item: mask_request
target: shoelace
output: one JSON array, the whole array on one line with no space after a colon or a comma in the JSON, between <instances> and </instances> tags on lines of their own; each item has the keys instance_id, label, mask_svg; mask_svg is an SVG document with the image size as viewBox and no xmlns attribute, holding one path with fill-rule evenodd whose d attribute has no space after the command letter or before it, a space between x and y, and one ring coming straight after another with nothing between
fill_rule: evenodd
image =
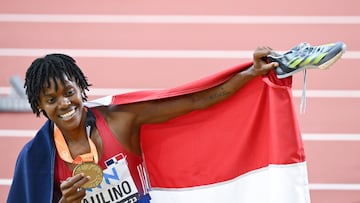
<instances>
[{"instance_id":1,"label":"shoelace","mask_svg":"<svg viewBox=\"0 0 360 203\"><path fill-rule=\"evenodd\" d=\"M292 49L290 50L293 52L298 53L295 55L302 56L308 55L310 54L314 51L315 51L314 47L313 47L308 43L302 43Z\"/></svg>"},{"instance_id":2,"label":"shoelace","mask_svg":"<svg viewBox=\"0 0 360 203\"><path fill-rule=\"evenodd\" d=\"M301 54L298 55L301 56L313 54L316 52L322 51L322 49L312 47L309 43L302 43L292 49L293 52L297 52ZM299 112L300 112L301 115L305 113L306 111L306 96L307 82L306 84L307 78L307 72L305 68L303 71L303 86L301 99ZM309 49L306 51L304 50Z\"/></svg>"},{"instance_id":3,"label":"shoelace","mask_svg":"<svg viewBox=\"0 0 360 203\"><path fill-rule=\"evenodd\" d=\"M301 100L300 105L300 109L299 111L301 115L305 113L306 109L306 75L307 73L305 68L303 71L304 78L303 79L303 86Z\"/></svg>"},{"instance_id":4,"label":"shoelace","mask_svg":"<svg viewBox=\"0 0 360 203\"><path fill-rule=\"evenodd\" d=\"M310 55L323 52L323 48L324 49L328 48L324 46L313 47L309 44L307 43L303 43L297 47L296 51L300 51L298 52L302 53L301 56L306 55ZM303 71L304 78L303 79L303 86L301 99L300 106L300 114L304 114L306 110L306 89L307 89L306 85L307 72L305 68ZM307 52L303 51L305 49L309 49Z\"/></svg>"},{"instance_id":5,"label":"shoelace","mask_svg":"<svg viewBox=\"0 0 360 203\"><path fill-rule=\"evenodd\" d=\"M328 49L328 46L312 46L308 43L301 43L301 44L293 48L292 51L300 53L299 54L299 56L314 55L319 54L317 53L321 53L325 50L323 49Z\"/></svg>"},{"instance_id":6,"label":"shoelace","mask_svg":"<svg viewBox=\"0 0 360 203\"><path fill-rule=\"evenodd\" d=\"M323 48L324 49L328 48L324 46L313 47L308 43L301 43L301 44L293 48L292 51L300 53L299 56L312 55L314 54L323 52ZM303 71L303 87L302 92L300 105L300 109L299 110L300 114L304 114L306 111L306 96L307 82L306 84L307 78L307 72L305 68Z\"/></svg>"},{"instance_id":7,"label":"shoelace","mask_svg":"<svg viewBox=\"0 0 360 203\"><path fill-rule=\"evenodd\" d=\"M295 55L300 56L312 55L314 54L324 52L322 51L328 47L323 46L319 46L315 47L312 46L308 43L304 42L291 49L291 53L292 51ZM306 111L306 98L307 80L307 72L305 68L303 71L303 87L302 92L300 105L300 109L299 110L300 114L304 114Z\"/></svg>"},{"instance_id":8,"label":"shoelace","mask_svg":"<svg viewBox=\"0 0 360 203\"><path fill-rule=\"evenodd\" d=\"M298 56L315 55L319 53L322 53L326 48L327 50L328 46L316 46L314 47L312 46L308 43L302 43L292 49L290 50L293 52L298 53ZM305 68L303 71L304 78L303 79L303 86L301 99L300 106L300 114L304 114L306 110L306 83L307 73Z\"/></svg>"}]
</instances>

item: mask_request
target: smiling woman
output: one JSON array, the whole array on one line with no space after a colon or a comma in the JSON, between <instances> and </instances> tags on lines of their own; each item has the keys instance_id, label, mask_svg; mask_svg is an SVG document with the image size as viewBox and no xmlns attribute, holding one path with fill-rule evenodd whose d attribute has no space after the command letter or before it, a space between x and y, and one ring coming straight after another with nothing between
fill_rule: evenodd
<instances>
[{"instance_id":1,"label":"smiling woman","mask_svg":"<svg viewBox=\"0 0 360 203\"><path fill-rule=\"evenodd\" d=\"M91 108L85 107L84 103L87 99L86 91L90 85L83 73L70 56L59 54L50 54L35 60L27 70L25 82L26 93L33 112L38 116L42 114L49 119L33 139L24 147L19 156L12 185L9 193L8 202L57 202L66 203L70 202L91 201L100 194L107 194L106 191L126 186L126 194L110 198L117 202L128 200L141 203L146 203L150 202L148 177L142 155L142 150L140 146L140 128L145 124L161 123L196 110L202 110L222 101L233 95L247 83L258 76L265 75L279 63L266 63L262 58L270 54L271 50L268 46L255 50L253 63L245 63L243 69L218 85L199 91L174 97L158 99L140 102L134 102L117 105L99 106ZM96 181L101 176L97 171L89 171L91 167L104 172L104 178L100 178L102 182ZM73 173L74 169L85 168L83 172ZM18 191L26 191L27 195L17 196ZM44 169L40 174L38 170L40 161ZM33 182L40 183L38 187L31 187ZM121 180L108 177L116 177L122 173ZM29 179L29 185L24 184L23 179ZM99 185L90 184L94 189L87 186L94 181Z\"/></svg>"},{"instance_id":2,"label":"smiling woman","mask_svg":"<svg viewBox=\"0 0 360 203\"><path fill-rule=\"evenodd\" d=\"M296 176L284 176L283 179L293 183L275 185L291 185L294 194L280 195L271 202L292 202L299 197L302 203L308 201L307 178L306 172L298 173L305 169L304 154L298 125L295 118L290 88L292 77L280 78L277 70L282 58L302 56L314 57L313 47L306 49L293 49L282 55L265 46L256 49L253 54L253 60L189 84L168 90L158 91L134 92L143 98L134 99L130 94L112 97L112 103L92 106L85 104L87 97L85 92L90 85L82 72L71 57L61 54L51 54L35 60L27 70L25 82L26 93L34 113L38 116L42 114L48 119L32 140L24 146L19 155L7 203L29 202L53 202L66 203L93 202L100 197L113 202L127 202L150 203L150 191L149 177L154 186L167 186L158 180L175 180L167 172L175 172L177 178L190 181L176 183L178 187L189 187L230 180L256 169L265 168L275 172L284 167L269 167L275 164L295 164ZM178 129L161 125L172 123L181 129L185 123L178 125L177 121L198 113L204 113L188 125L189 129L174 130L181 133L181 145L186 146L181 152L188 151L190 157L196 153L206 161L191 160L187 163L181 159L181 165L173 163L177 158L179 142L175 140L176 146L169 150L163 147L173 146L164 143L178 137L166 129ZM218 154L229 153L227 161L221 156L222 164L231 171L221 170L216 172L218 179L202 179L208 169L219 168L218 166L206 166L210 158L207 149L213 152L220 150ZM244 197L251 202L264 202L241 189L242 194L221 194L239 203ZM252 175L252 178L231 186L238 189L248 184L266 185ZM245 148L255 152L258 160L244 152ZM198 194L194 197L182 196L186 199L203 198L207 195ZM265 60L272 55L277 56L276 63ZM163 153L171 154L172 151L176 153L161 160ZM282 193L290 188L276 187ZM208 130L212 131L214 135L221 137L209 137ZM216 141L216 149L212 148L210 141ZM261 142L243 144L249 140ZM273 137L280 138L281 142L273 141ZM230 145L239 151L228 150ZM246 166L238 163L241 156L240 163L251 163ZM265 198L273 195L267 194L259 198ZM120 191L116 195L108 191ZM269 156L268 148L274 150ZM293 143L294 147L289 147L287 143ZM159 170L163 164L166 170ZM293 177L301 182L295 183ZM149 152L150 145L154 153ZM226 135L224 131L233 132ZM205 117L206 112L212 114ZM194 130L194 123L198 131ZM19 196L19 192L26 195ZM151 131L153 126L156 132ZM264 192L269 190L263 187ZM220 113L219 106L223 108ZM287 126L285 131L282 126ZM294 171L290 170L288 175ZM190 143L191 147L185 144ZM161 126L165 128L155 128Z\"/></svg>"},{"instance_id":3,"label":"smiling woman","mask_svg":"<svg viewBox=\"0 0 360 203\"><path fill-rule=\"evenodd\" d=\"M39 102L40 94L43 93L48 99L48 103L54 102L49 94L53 92L45 92L45 90L49 91L52 86L54 92L58 92L60 81L66 88L66 83L74 85L73 83L74 81L79 88L83 101L87 101L87 96L85 90L87 90L90 85L84 75L80 69L76 64L74 59L68 56L61 54L51 54L44 57L36 59L31 65L27 71L26 75L25 84L26 92L33 111L37 116L41 115L39 110L41 110ZM65 94L73 94L70 91ZM46 116L46 112L43 112L44 114Z\"/></svg>"},{"instance_id":4,"label":"smiling woman","mask_svg":"<svg viewBox=\"0 0 360 203\"><path fill-rule=\"evenodd\" d=\"M50 86L44 87L40 94L39 109L41 109L44 115L46 115L49 119L53 121L64 131L70 130L79 126L81 122L84 122L85 114L83 103L84 99L83 100L82 94L83 90L74 82L68 79L65 75L61 82L61 79L50 80ZM71 134L71 132L63 132L66 134Z\"/></svg>"}]
</instances>

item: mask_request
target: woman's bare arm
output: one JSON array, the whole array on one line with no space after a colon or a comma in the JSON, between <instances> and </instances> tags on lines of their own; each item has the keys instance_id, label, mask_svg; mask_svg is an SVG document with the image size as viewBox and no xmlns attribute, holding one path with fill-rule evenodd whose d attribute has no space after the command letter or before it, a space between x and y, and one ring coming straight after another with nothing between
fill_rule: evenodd
<instances>
[{"instance_id":1,"label":"woman's bare arm","mask_svg":"<svg viewBox=\"0 0 360 203\"><path fill-rule=\"evenodd\" d=\"M131 107L129 105L129 109L136 114L135 119L138 124L163 122L178 116L185 114L194 110L205 109L228 98L234 94L253 78L260 75L264 75L279 64L273 63L268 64L262 59L270 53L271 49L263 47L256 50L253 55L254 65L245 70L240 72L224 83L215 87L191 94L174 97L135 104Z\"/></svg>"}]
</instances>

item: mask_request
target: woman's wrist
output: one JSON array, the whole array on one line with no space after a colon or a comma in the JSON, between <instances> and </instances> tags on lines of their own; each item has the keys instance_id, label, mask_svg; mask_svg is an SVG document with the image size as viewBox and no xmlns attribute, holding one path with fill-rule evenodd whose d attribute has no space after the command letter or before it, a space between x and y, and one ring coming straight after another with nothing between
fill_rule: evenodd
<instances>
[{"instance_id":1,"label":"woman's wrist","mask_svg":"<svg viewBox=\"0 0 360 203\"><path fill-rule=\"evenodd\" d=\"M258 76L256 73L256 72L253 65L244 70L238 73L240 75L253 78L254 77Z\"/></svg>"}]
</instances>

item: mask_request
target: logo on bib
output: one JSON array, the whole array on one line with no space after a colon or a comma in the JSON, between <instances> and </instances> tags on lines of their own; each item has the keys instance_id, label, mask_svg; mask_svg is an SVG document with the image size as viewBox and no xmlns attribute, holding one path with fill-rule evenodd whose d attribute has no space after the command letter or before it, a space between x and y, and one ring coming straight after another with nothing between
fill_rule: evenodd
<instances>
[{"instance_id":1,"label":"logo on bib","mask_svg":"<svg viewBox=\"0 0 360 203\"><path fill-rule=\"evenodd\" d=\"M119 203L133 203L137 202L139 194L135 184L130 174L125 157L115 162L108 166L108 168L103 171L103 179L100 185L97 187L86 190L86 195L82 201L82 203L110 203L114 202Z\"/></svg>"}]
</instances>

